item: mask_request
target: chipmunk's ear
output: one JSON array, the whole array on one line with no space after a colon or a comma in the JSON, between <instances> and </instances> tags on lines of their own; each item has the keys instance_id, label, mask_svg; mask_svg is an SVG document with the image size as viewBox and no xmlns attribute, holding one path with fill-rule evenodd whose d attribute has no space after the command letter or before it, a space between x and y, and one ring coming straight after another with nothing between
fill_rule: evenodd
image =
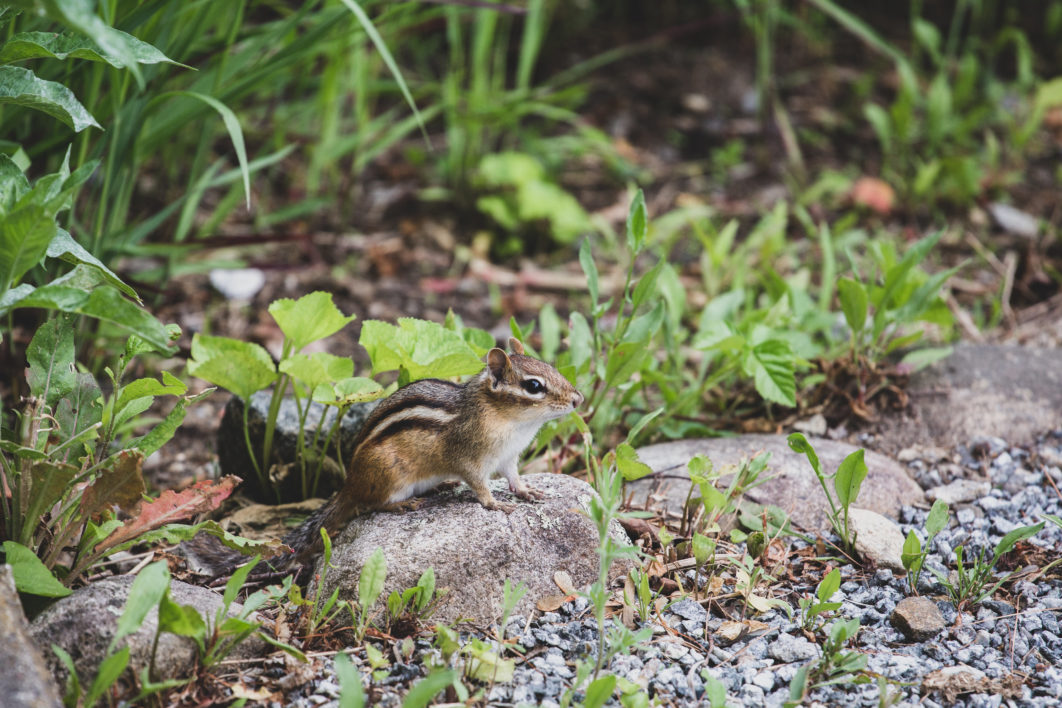
<instances>
[{"instance_id":1,"label":"chipmunk's ear","mask_svg":"<svg viewBox=\"0 0 1062 708\"><path fill-rule=\"evenodd\" d=\"M487 359L487 364L492 381L496 384L509 378L512 373L512 364L507 354L501 348L493 348L488 352Z\"/></svg>"},{"instance_id":2,"label":"chipmunk's ear","mask_svg":"<svg viewBox=\"0 0 1062 708\"><path fill-rule=\"evenodd\" d=\"M522 344L519 340L514 337L508 337L508 344L509 348L512 353L520 355L524 355L524 348Z\"/></svg>"}]
</instances>

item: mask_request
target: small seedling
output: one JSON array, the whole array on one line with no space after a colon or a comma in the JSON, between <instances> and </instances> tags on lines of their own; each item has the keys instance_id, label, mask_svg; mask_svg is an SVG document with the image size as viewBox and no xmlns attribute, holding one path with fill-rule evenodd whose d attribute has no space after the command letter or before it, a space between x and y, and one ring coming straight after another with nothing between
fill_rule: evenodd
<instances>
[{"instance_id":1,"label":"small seedling","mask_svg":"<svg viewBox=\"0 0 1062 708\"><path fill-rule=\"evenodd\" d=\"M904 567L908 573L908 580L910 591L916 595L921 572L933 540L937 534L947 526L949 514L948 504L938 499L934 503L927 517L925 528L926 532L926 541L924 547L920 544L919 540L913 529L908 534L904 543L901 558Z\"/></svg>"},{"instance_id":2,"label":"small seedling","mask_svg":"<svg viewBox=\"0 0 1062 708\"><path fill-rule=\"evenodd\" d=\"M829 601L839 588L841 580L839 568L833 568L820 582L816 589L815 598L800 598L799 603L801 614L801 626L806 630L814 632L821 628L824 623L824 616L839 609L843 603Z\"/></svg>"},{"instance_id":3,"label":"small seedling","mask_svg":"<svg viewBox=\"0 0 1062 708\"><path fill-rule=\"evenodd\" d=\"M933 570L938 580L944 586L951 601L960 612L968 606L975 605L992 596L998 589L1014 572L1008 573L991 585L995 566L1003 555L1009 552L1020 541L1030 538L1043 529L1045 522L1041 522L1035 525L1020 527L1009 532L996 546L990 558L985 559L985 549L982 549L968 568L964 560L965 549L962 545L955 549L956 571L954 580L942 572Z\"/></svg>"},{"instance_id":4,"label":"small seedling","mask_svg":"<svg viewBox=\"0 0 1062 708\"><path fill-rule=\"evenodd\" d=\"M859 449L845 457L832 478L837 501L835 501L826 484L827 478L822 471L821 464L813 447L802 433L793 433L787 438L790 448L796 452L805 454L811 465L829 504L828 518L834 531L840 538L844 552L854 552L855 538L849 523L849 507L857 498L868 470L864 460L864 451Z\"/></svg>"}]
</instances>

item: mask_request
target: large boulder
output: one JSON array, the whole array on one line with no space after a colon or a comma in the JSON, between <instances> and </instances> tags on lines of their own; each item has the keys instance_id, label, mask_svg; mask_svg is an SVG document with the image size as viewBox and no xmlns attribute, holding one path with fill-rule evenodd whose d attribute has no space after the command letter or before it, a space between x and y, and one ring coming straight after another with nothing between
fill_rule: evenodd
<instances>
[{"instance_id":1,"label":"large boulder","mask_svg":"<svg viewBox=\"0 0 1062 708\"><path fill-rule=\"evenodd\" d=\"M826 515L828 505L819 482L805 456L794 452L788 446L785 436L748 434L734 437L683 440L647 446L638 451L640 459L653 469L653 474L628 485L638 503L651 494L659 500L665 511L680 514L690 489L687 463L697 454L708 456L717 471L728 465L736 465L764 451L772 453L769 463L761 477L766 482L745 492L744 499L762 505L775 505L787 512L794 524L804 529L826 533L831 529ZM883 455L867 451L864 457L869 470L856 505L895 519L902 505L924 504L924 494L899 463ZM858 448L845 443L819 438L810 438L826 475L832 475L845 457ZM719 488L724 488L731 476L725 474ZM827 484L833 494L832 483Z\"/></svg>"},{"instance_id":2,"label":"large boulder","mask_svg":"<svg viewBox=\"0 0 1062 708\"><path fill-rule=\"evenodd\" d=\"M908 447L932 445L947 448L966 443L978 436L1000 437L1014 444L1028 443L1044 432L1062 428L1062 356L1055 350L988 344L958 344L950 356L913 375L907 390L911 404L903 415L884 418L877 428L877 446L886 451L895 452Z\"/></svg>"},{"instance_id":3,"label":"large boulder","mask_svg":"<svg viewBox=\"0 0 1062 708\"><path fill-rule=\"evenodd\" d=\"M30 636L29 629L15 586L10 566L0 564L0 623L3 639L0 643L0 665L3 669L0 673L0 704L10 708L57 708L62 705L55 681Z\"/></svg>"},{"instance_id":4,"label":"large boulder","mask_svg":"<svg viewBox=\"0 0 1062 708\"><path fill-rule=\"evenodd\" d=\"M88 685L95 676L116 631L118 618L123 614L134 576L123 576L97 581L56 602L36 617L30 624L31 635L45 657L51 671L61 685L65 685L68 672L50 647L54 643L70 654L82 685ZM155 660L155 679L192 678L196 670L197 652L194 640L164 632L159 639ZM173 580L170 587L170 596L177 604L194 606L209 622L213 622L224 601L219 594L208 589ZM128 645L130 649L129 667L138 675L149 664L157 625L157 609L151 609L138 631L119 641L119 646ZM253 636L236 646L229 658L245 658L264 655L270 649L262 639ZM229 609L230 616L239 613L243 608L235 603Z\"/></svg>"},{"instance_id":5,"label":"large boulder","mask_svg":"<svg viewBox=\"0 0 1062 708\"><path fill-rule=\"evenodd\" d=\"M337 586L343 599L355 602L361 569L377 547L382 548L387 561L387 575L381 602L393 591L413 587L428 566L434 569L437 588L446 589L431 618L447 623L463 617L487 624L499 618L504 581L524 582L529 590L513 612L528 616L540 599L563 594L554 581L556 571L566 571L576 589L597 580L599 539L594 524L585 513L595 492L589 484L569 476L556 474L531 474L523 477L527 485L546 494L543 499L532 503L513 499L504 480L495 480L490 487L499 501L518 501L515 510L508 514L485 509L466 486L430 496L420 508L409 512L368 514L355 518L335 541L332 567L325 570L319 561L315 572L324 578L324 595L329 597ZM609 531L616 543L630 544L621 526L614 520ZM617 561L610 570L611 579L626 573L632 565Z\"/></svg>"}]
</instances>

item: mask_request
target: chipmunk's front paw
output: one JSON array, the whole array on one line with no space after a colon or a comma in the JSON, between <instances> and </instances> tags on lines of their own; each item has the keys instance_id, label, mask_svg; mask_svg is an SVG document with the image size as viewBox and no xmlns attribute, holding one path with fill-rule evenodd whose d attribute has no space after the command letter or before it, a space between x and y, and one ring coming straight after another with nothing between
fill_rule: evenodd
<instances>
[{"instance_id":1,"label":"chipmunk's front paw","mask_svg":"<svg viewBox=\"0 0 1062 708\"><path fill-rule=\"evenodd\" d=\"M516 508L515 504L500 502L493 500L490 502L483 505L490 510L495 510L502 511L507 514L511 514Z\"/></svg>"},{"instance_id":2,"label":"chipmunk's front paw","mask_svg":"<svg viewBox=\"0 0 1062 708\"><path fill-rule=\"evenodd\" d=\"M526 485L522 485L516 489L511 490L516 496L524 500L529 501L541 500L546 496L544 492L530 487Z\"/></svg>"}]
</instances>

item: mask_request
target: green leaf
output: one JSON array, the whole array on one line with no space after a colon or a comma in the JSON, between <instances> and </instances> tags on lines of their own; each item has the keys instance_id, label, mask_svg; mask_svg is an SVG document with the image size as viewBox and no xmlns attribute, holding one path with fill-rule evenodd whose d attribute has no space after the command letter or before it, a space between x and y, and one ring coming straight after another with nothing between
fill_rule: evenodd
<instances>
[{"instance_id":1,"label":"green leaf","mask_svg":"<svg viewBox=\"0 0 1062 708\"><path fill-rule=\"evenodd\" d=\"M151 455L172 438L176 431L183 421L187 411L188 406L211 394L216 389L210 388L198 394L181 398L162 421L154 426L149 432L134 442L135 447L146 456Z\"/></svg>"},{"instance_id":2,"label":"green leaf","mask_svg":"<svg viewBox=\"0 0 1062 708\"><path fill-rule=\"evenodd\" d=\"M847 507L854 502L858 496L862 483L867 474L868 470L864 460L864 449L859 449L845 457L839 467L834 479L834 487L838 496L838 500L842 506Z\"/></svg>"},{"instance_id":3,"label":"green leaf","mask_svg":"<svg viewBox=\"0 0 1062 708\"><path fill-rule=\"evenodd\" d=\"M947 526L949 517L949 508L946 502L939 499L934 502L928 515L925 526L926 532L928 537L927 542L934 537Z\"/></svg>"},{"instance_id":4,"label":"green leaf","mask_svg":"<svg viewBox=\"0 0 1062 708\"><path fill-rule=\"evenodd\" d=\"M74 240L68 232L61 228L57 228L55 235L47 247L46 256L53 258L57 258L76 265L81 264L97 270L106 281L139 304L143 304L135 291L115 275L112 271Z\"/></svg>"},{"instance_id":5,"label":"green leaf","mask_svg":"<svg viewBox=\"0 0 1062 708\"><path fill-rule=\"evenodd\" d=\"M364 322L359 341L368 351L373 364L373 374L395 369L407 372L410 381L428 377L445 378L460 376L476 373L483 368L483 363L460 335L436 323L412 318L400 318L397 327L384 322L371 320Z\"/></svg>"},{"instance_id":6,"label":"green leaf","mask_svg":"<svg viewBox=\"0 0 1062 708\"><path fill-rule=\"evenodd\" d=\"M171 578L166 561L161 560L150 564L139 572L131 585L123 612L118 620L116 630L110 645L112 649L120 639L137 631L142 625L149 611L158 606L164 596L168 593Z\"/></svg>"},{"instance_id":7,"label":"green leaf","mask_svg":"<svg viewBox=\"0 0 1062 708\"><path fill-rule=\"evenodd\" d=\"M188 366L188 373L228 390L246 400L254 393L271 385L277 378L275 367L269 353L259 345L229 338L197 334L192 338L191 357Z\"/></svg>"},{"instance_id":8,"label":"green leaf","mask_svg":"<svg viewBox=\"0 0 1062 708\"><path fill-rule=\"evenodd\" d=\"M38 32L23 32L11 36L0 48L0 64L6 64L29 59L44 58L61 59L73 58L107 63L119 69L126 67L124 59L102 49L88 37L66 33ZM155 47L119 30L111 29L115 35L123 36L127 45L138 63L145 64L167 63L184 66L170 59Z\"/></svg>"},{"instance_id":9,"label":"green leaf","mask_svg":"<svg viewBox=\"0 0 1062 708\"><path fill-rule=\"evenodd\" d=\"M196 99L206 104L219 113L228 132L235 151L240 169L242 174L246 201L246 206L250 209L250 171L248 165L243 133L236 115L229 108L212 96L196 92L183 90L160 94L158 98L162 98L172 95L181 95Z\"/></svg>"},{"instance_id":10,"label":"green leaf","mask_svg":"<svg viewBox=\"0 0 1062 708\"><path fill-rule=\"evenodd\" d=\"M0 315L15 307L37 307L84 315L112 323L127 331L140 337L162 352L172 352L176 350L171 344L171 331L154 317L124 297L111 286L101 282L100 276L82 264L47 285L34 289L23 290L13 297L6 296L0 299Z\"/></svg>"},{"instance_id":11,"label":"green leaf","mask_svg":"<svg viewBox=\"0 0 1062 708\"><path fill-rule=\"evenodd\" d=\"M14 204L30 191L30 184L24 173L24 168L17 163L14 159L5 153L0 152L0 213L10 211Z\"/></svg>"},{"instance_id":12,"label":"green leaf","mask_svg":"<svg viewBox=\"0 0 1062 708\"><path fill-rule=\"evenodd\" d=\"M789 343L779 339L769 339L747 349L742 361L742 367L746 374L753 376L757 391L764 399L792 407L796 406L795 395L796 386L795 377L795 356Z\"/></svg>"},{"instance_id":13,"label":"green leaf","mask_svg":"<svg viewBox=\"0 0 1062 708\"><path fill-rule=\"evenodd\" d=\"M334 662L335 672L339 682L340 691L339 700L339 708L363 708L366 702L366 698L359 671L355 668L346 654L341 652L335 656Z\"/></svg>"},{"instance_id":14,"label":"green leaf","mask_svg":"<svg viewBox=\"0 0 1062 708\"><path fill-rule=\"evenodd\" d=\"M353 361L347 357L340 357L323 352L316 352L310 355L296 354L281 361L278 368L282 372L290 375L305 385L308 389L312 391L322 384L329 384L353 377L354 365Z\"/></svg>"},{"instance_id":15,"label":"green leaf","mask_svg":"<svg viewBox=\"0 0 1062 708\"><path fill-rule=\"evenodd\" d=\"M11 66L0 66L0 104L8 103L38 110L58 119L76 132L92 127L102 128L68 88L59 83L41 79L28 69Z\"/></svg>"},{"instance_id":16,"label":"green leaf","mask_svg":"<svg viewBox=\"0 0 1062 708\"><path fill-rule=\"evenodd\" d=\"M626 232L628 247L633 254L639 253L643 247L647 233L648 223L647 213L643 191L639 189L632 200L626 223Z\"/></svg>"},{"instance_id":17,"label":"green leaf","mask_svg":"<svg viewBox=\"0 0 1062 708\"><path fill-rule=\"evenodd\" d=\"M387 568L386 558L382 549L377 547L362 568L358 583L358 601L365 612L374 605L383 589L386 578Z\"/></svg>"},{"instance_id":18,"label":"green leaf","mask_svg":"<svg viewBox=\"0 0 1062 708\"><path fill-rule=\"evenodd\" d=\"M833 568L823 579L819 584L816 590L816 596L820 602L828 602L840 587L841 579L840 573L838 568Z\"/></svg>"},{"instance_id":19,"label":"green leaf","mask_svg":"<svg viewBox=\"0 0 1062 708\"><path fill-rule=\"evenodd\" d=\"M130 658L130 647L124 647L115 653L109 655L100 662L97 672L86 694L84 705L93 707L97 702L117 680L128 666Z\"/></svg>"},{"instance_id":20,"label":"green leaf","mask_svg":"<svg viewBox=\"0 0 1062 708\"><path fill-rule=\"evenodd\" d=\"M26 507L24 514L23 540L28 542L31 535L37 531L41 515L61 500L69 485L75 478L80 470L72 465L50 460L40 460L32 463L29 469L29 485L25 499Z\"/></svg>"},{"instance_id":21,"label":"green leaf","mask_svg":"<svg viewBox=\"0 0 1062 708\"><path fill-rule=\"evenodd\" d=\"M588 686L583 704L584 708L601 708L611 697L615 688L616 682L616 676L609 674L605 674L595 680Z\"/></svg>"},{"instance_id":22,"label":"green leaf","mask_svg":"<svg viewBox=\"0 0 1062 708\"><path fill-rule=\"evenodd\" d=\"M363 377L350 377L336 382L333 386L324 386L314 390L313 400L322 403L343 406L375 400L383 395L384 389L379 383L371 379Z\"/></svg>"},{"instance_id":23,"label":"green leaf","mask_svg":"<svg viewBox=\"0 0 1062 708\"><path fill-rule=\"evenodd\" d=\"M994 549L994 558L997 559L1011 550L1018 542L1029 538L1035 535L1044 528L1045 522L1042 521L1037 524L1029 526L1020 527L1013 530L1004 536Z\"/></svg>"},{"instance_id":24,"label":"green leaf","mask_svg":"<svg viewBox=\"0 0 1062 708\"><path fill-rule=\"evenodd\" d=\"M653 473L652 468L639 460L636 450L629 443L621 443L616 449L616 459L617 469L623 477L625 481L633 481Z\"/></svg>"},{"instance_id":25,"label":"green leaf","mask_svg":"<svg viewBox=\"0 0 1062 708\"><path fill-rule=\"evenodd\" d=\"M259 557L255 556L252 560L238 568L227 581L223 595L223 604L219 611L219 620L222 615L228 612L229 607L236 599L239 593L245 584L247 578L259 561Z\"/></svg>"},{"instance_id":26,"label":"green leaf","mask_svg":"<svg viewBox=\"0 0 1062 708\"><path fill-rule=\"evenodd\" d=\"M74 365L73 327L68 316L55 317L41 325L33 337L26 351L29 368L27 379L32 395L44 401L47 406L53 409L60 398L69 394L75 389L77 382Z\"/></svg>"},{"instance_id":27,"label":"green leaf","mask_svg":"<svg viewBox=\"0 0 1062 708\"><path fill-rule=\"evenodd\" d=\"M311 343L333 335L355 319L356 315L344 316L334 304L332 294L322 291L314 291L296 300L280 299L273 302L269 307L269 311L286 337L292 342L294 352L298 352Z\"/></svg>"},{"instance_id":28,"label":"green leaf","mask_svg":"<svg viewBox=\"0 0 1062 708\"><path fill-rule=\"evenodd\" d=\"M170 633L195 639L200 645L206 640L208 628L203 618L195 607L182 605L175 602L165 593L160 600L158 614L159 630Z\"/></svg>"},{"instance_id":29,"label":"green leaf","mask_svg":"<svg viewBox=\"0 0 1062 708\"><path fill-rule=\"evenodd\" d=\"M790 448L795 452L806 455L817 477L822 477L821 464L817 455L813 447L802 433L792 433L787 438L787 442Z\"/></svg>"},{"instance_id":30,"label":"green leaf","mask_svg":"<svg viewBox=\"0 0 1062 708\"><path fill-rule=\"evenodd\" d=\"M573 311L569 317L569 346L571 362L577 373L582 373L590 368L592 364L591 359L593 355L593 335L585 317L577 311Z\"/></svg>"},{"instance_id":31,"label":"green leaf","mask_svg":"<svg viewBox=\"0 0 1062 708\"><path fill-rule=\"evenodd\" d=\"M715 541L709 537L699 533L694 532L692 539L692 548L695 561L698 566L704 565L714 553L716 545Z\"/></svg>"},{"instance_id":32,"label":"green leaf","mask_svg":"<svg viewBox=\"0 0 1062 708\"><path fill-rule=\"evenodd\" d=\"M838 291L841 304L845 317L850 329L857 334L863 330L866 325L866 321L868 310L868 297L866 289L860 282L847 278L841 278L838 282Z\"/></svg>"},{"instance_id":33,"label":"green leaf","mask_svg":"<svg viewBox=\"0 0 1062 708\"><path fill-rule=\"evenodd\" d=\"M665 260L660 260L657 264L643 275L639 280L634 289L631 299L633 311L637 311L648 297L657 293L656 286L657 280L666 262Z\"/></svg>"},{"instance_id":34,"label":"green leaf","mask_svg":"<svg viewBox=\"0 0 1062 708\"><path fill-rule=\"evenodd\" d=\"M163 395L182 396L187 390L187 386L166 372L164 376L169 376L169 381L164 383L152 378L144 378L138 379L121 388L119 396L113 407L113 418L117 427L128 419L149 407L156 396Z\"/></svg>"},{"instance_id":35,"label":"green leaf","mask_svg":"<svg viewBox=\"0 0 1062 708\"><path fill-rule=\"evenodd\" d=\"M914 571L921 558L921 553L922 549L921 544L915 532L909 531L902 547L901 560L903 567L910 572Z\"/></svg>"},{"instance_id":36,"label":"green leaf","mask_svg":"<svg viewBox=\"0 0 1062 708\"><path fill-rule=\"evenodd\" d=\"M402 708L424 708L441 691L455 682L459 676L457 670L449 669L447 670L435 670L426 677L411 686L402 703Z\"/></svg>"},{"instance_id":37,"label":"green leaf","mask_svg":"<svg viewBox=\"0 0 1062 708\"><path fill-rule=\"evenodd\" d=\"M6 296L0 301L4 306L0 312L10 309L11 305L7 303L7 289L17 284L24 274L43 258L57 230L53 215L48 214L43 205L29 204L18 208L0 218L0 295Z\"/></svg>"},{"instance_id":38,"label":"green leaf","mask_svg":"<svg viewBox=\"0 0 1062 708\"><path fill-rule=\"evenodd\" d=\"M634 373L640 371L652 354L643 342L625 342L618 345L610 352L606 367L605 383L609 386L619 386L627 383L633 377Z\"/></svg>"},{"instance_id":39,"label":"green leaf","mask_svg":"<svg viewBox=\"0 0 1062 708\"><path fill-rule=\"evenodd\" d=\"M599 274L590 247L590 239L588 238L583 240L579 252L579 260L583 271L586 276L588 289L591 299L591 305L593 309L597 306L599 299Z\"/></svg>"},{"instance_id":40,"label":"green leaf","mask_svg":"<svg viewBox=\"0 0 1062 708\"><path fill-rule=\"evenodd\" d=\"M436 583L434 571L432 567L428 567L422 574L419 579L417 584L418 594L416 605L416 611L423 611L434 595Z\"/></svg>"},{"instance_id":41,"label":"green leaf","mask_svg":"<svg viewBox=\"0 0 1062 708\"><path fill-rule=\"evenodd\" d=\"M11 567L12 574L16 588L19 592L46 597L62 597L71 594L70 590L62 585L53 574L40 560L31 549L12 541L4 541L3 546L5 557L5 563Z\"/></svg>"}]
</instances>

